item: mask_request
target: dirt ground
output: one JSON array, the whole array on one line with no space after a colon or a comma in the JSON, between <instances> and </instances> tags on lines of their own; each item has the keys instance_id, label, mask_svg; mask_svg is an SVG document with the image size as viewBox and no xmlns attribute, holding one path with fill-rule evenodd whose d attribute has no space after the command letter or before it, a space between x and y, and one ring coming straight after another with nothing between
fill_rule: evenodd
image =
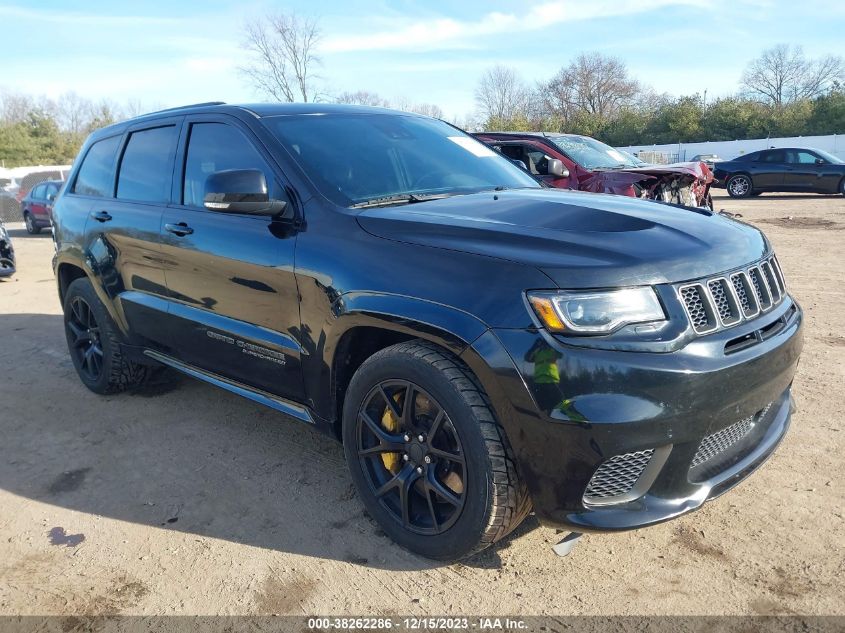
<instances>
[{"instance_id":1,"label":"dirt ground","mask_svg":"<svg viewBox=\"0 0 845 633\"><path fill-rule=\"evenodd\" d=\"M769 463L737 489L679 520L630 534L586 536L570 557L558 559L549 548L561 537L530 518L513 538L463 564L439 565L400 550L365 515L347 474L340 446L304 426L236 396L188 378L135 394L99 398L82 387L67 355L50 261L53 246L49 233L29 237L18 224L11 227L20 272L0 287L0 614L429 614L845 614L845 521L845 431L845 257L845 197L767 195L741 202L717 195L717 205L764 229L776 248L789 288L806 310L806 346L795 388L798 410L787 438Z\"/></svg>"}]
</instances>

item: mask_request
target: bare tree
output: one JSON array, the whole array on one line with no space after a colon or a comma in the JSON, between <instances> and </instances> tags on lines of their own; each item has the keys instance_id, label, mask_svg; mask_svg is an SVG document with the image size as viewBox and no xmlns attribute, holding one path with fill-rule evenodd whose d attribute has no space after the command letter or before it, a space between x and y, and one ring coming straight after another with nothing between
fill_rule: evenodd
<instances>
[{"instance_id":1,"label":"bare tree","mask_svg":"<svg viewBox=\"0 0 845 633\"><path fill-rule=\"evenodd\" d=\"M383 107L390 107L390 102L376 93L371 92L364 90L359 90L354 92L345 92L341 93L335 97L334 102L341 104L348 104Z\"/></svg>"},{"instance_id":2,"label":"bare tree","mask_svg":"<svg viewBox=\"0 0 845 633\"><path fill-rule=\"evenodd\" d=\"M779 106L808 98L812 98L822 95L839 82L845 81L845 62L842 57L828 56L817 59L807 59L801 46L791 47L785 44L780 44L772 48L765 50L761 56L749 63L741 78L741 85L749 95Z\"/></svg>"},{"instance_id":3,"label":"bare tree","mask_svg":"<svg viewBox=\"0 0 845 633\"><path fill-rule=\"evenodd\" d=\"M435 104L429 103L413 103L407 111L435 118L441 119L444 117L444 113L441 107Z\"/></svg>"},{"instance_id":4,"label":"bare tree","mask_svg":"<svg viewBox=\"0 0 845 633\"><path fill-rule=\"evenodd\" d=\"M528 104L530 92L522 78L514 68L497 65L485 70L475 90L475 99L482 118L500 124L510 121L524 114Z\"/></svg>"},{"instance_id":5,"label":"bare tree","mask_svg":"<svg viewBox=\"0 0 845 633\"><path fill-rule=\"evenodd\" d=\"M640 90L638 82L628 76L627 68L622 60L597 53L582 53L566 67L561 68L555 76L545 85L543 90L548 108L552 114L567 120L579 112L595 115L601 118L609 118L615 116L621 108L634 102Z\"/></svg>"},{"instance_id":6,"label":"bare tree","mask_svg":"<svg viewBox=\"0 0 845 633\"><path fill-rule=\"evenodd\" d=\"M252 61L240 70L259 91L280 102L313 101L317 95L312 81L316 78L314 72L321 62L317 52L317 47L320 40L320 31L316 19L302 17L292 13L278 13L260 17L245 23L243 48L251 53Z\"/></svg>"}]
</instances>

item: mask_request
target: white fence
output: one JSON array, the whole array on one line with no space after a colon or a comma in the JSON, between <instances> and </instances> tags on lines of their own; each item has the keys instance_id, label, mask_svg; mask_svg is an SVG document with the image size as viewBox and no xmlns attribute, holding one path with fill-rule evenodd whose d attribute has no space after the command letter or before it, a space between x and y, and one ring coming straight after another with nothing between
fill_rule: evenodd
<instances>
[{"instance_id":1,"label":"white fence","mask_svg":"<svg viewBox=\"0 0 845 633\"><path fill-rule=\"evenodd\" d=\"M728 141L713 141L694 143L683 143L659 145L643 145L618 148L635 154L648 153L671 156L674 160L683 161L688 160L699 154L715 154L724 159L731 159L750 152L773 147L806 147L824 150L845 160L845 134L835 134L837 135L774 138Z\"/></svg>"}]
</instances>

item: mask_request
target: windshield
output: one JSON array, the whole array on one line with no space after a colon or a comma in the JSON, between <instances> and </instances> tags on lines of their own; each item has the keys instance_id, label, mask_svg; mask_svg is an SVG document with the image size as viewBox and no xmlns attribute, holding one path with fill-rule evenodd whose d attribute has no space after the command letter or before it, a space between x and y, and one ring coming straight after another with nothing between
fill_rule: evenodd
<instances>
[{"instance_id":1,"label":"windshield","mask_svg":"<svg viewBox=\"0 0 845 633\"><path fill-rule=\"evenodd\" d=\"M609 169L635 167L641 166L636 162L615 149L599 141L588 137L574 136L548 137L555 144L570 158L580 165L588 169Z\"/></svg>"},{"instance_id":2,"label":"windshield","mask_svg":"<svg viewBox=\"0 0 845 633\"><path fill-rule=\"evenodd\" d=\"M836 164L845 164L845 161L836 156L829 153L823 150L814 149L813 151L821 157L831 163Z\"/></svg>"},{"instance_id":3,"label":"windshield","mask_svg":"<svg viewBox=\"0 0 845 633\"><path fill-rule=\"evenodd\" d=\"M455 195L499 188L539 188L540 184L508 160L473 138L438 120L421 117L387 114L321 114L266 117L261 120L281 142L323 195L341 206L350 207L385 198L394 199L383 203L395 203L397 197L410 197L403 202L421 201L429 196Z\"/></svg>"}]
</instances>

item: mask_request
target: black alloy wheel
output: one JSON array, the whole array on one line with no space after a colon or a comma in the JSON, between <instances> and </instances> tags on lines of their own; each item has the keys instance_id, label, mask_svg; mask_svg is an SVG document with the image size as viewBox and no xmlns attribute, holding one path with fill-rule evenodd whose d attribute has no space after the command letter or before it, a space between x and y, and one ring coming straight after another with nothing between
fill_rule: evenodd
<instances>
[{"instance_id":1,"label":"black alloy wheel","mask_svg":"<svg viewBox=\"0 0 845 633\"><path fill-rule=\"evenodd\" d=\"M344 451L352 479L368 513L394 542L417 554L439 560L457 560L484 549L509 534L530 512L531 504L525 484L520 479L508 439L475 375L461 359L430 342L411 340L382 349L365 360L353 375L344 394L342 428Z\"/></svg>"},{"instance_id":2,"label":"black alloy wheel","mask_svg":"<svg viewBox=\"0 0 845 633\"><path fill-rule=\"evenodd\" d=\"M70 312L67 316L66 321L67 335L71 352L75 357L79 371L84 377L93 382L98 381L102 375L104 363L104 354L100 336L100 328L95 315L91 307L84 298L77 296L70 301Z\"/></svg>"},{"instance_id":3,"label":"black alloy wheel","mask_svg":"<svg viewBox=\"0 0 845 633\"><path fill-rule=\"evenodd\" d=\"M428 393L415 383L401 380L385 380L373 387L359 409L356 429L357 452L361 467L371 491L394 520L406 529L419 534L436 535L445 532L458 520L465 503L467 469L463 448L457 432L443 407Z\"/></svg>"}]
</instances>

